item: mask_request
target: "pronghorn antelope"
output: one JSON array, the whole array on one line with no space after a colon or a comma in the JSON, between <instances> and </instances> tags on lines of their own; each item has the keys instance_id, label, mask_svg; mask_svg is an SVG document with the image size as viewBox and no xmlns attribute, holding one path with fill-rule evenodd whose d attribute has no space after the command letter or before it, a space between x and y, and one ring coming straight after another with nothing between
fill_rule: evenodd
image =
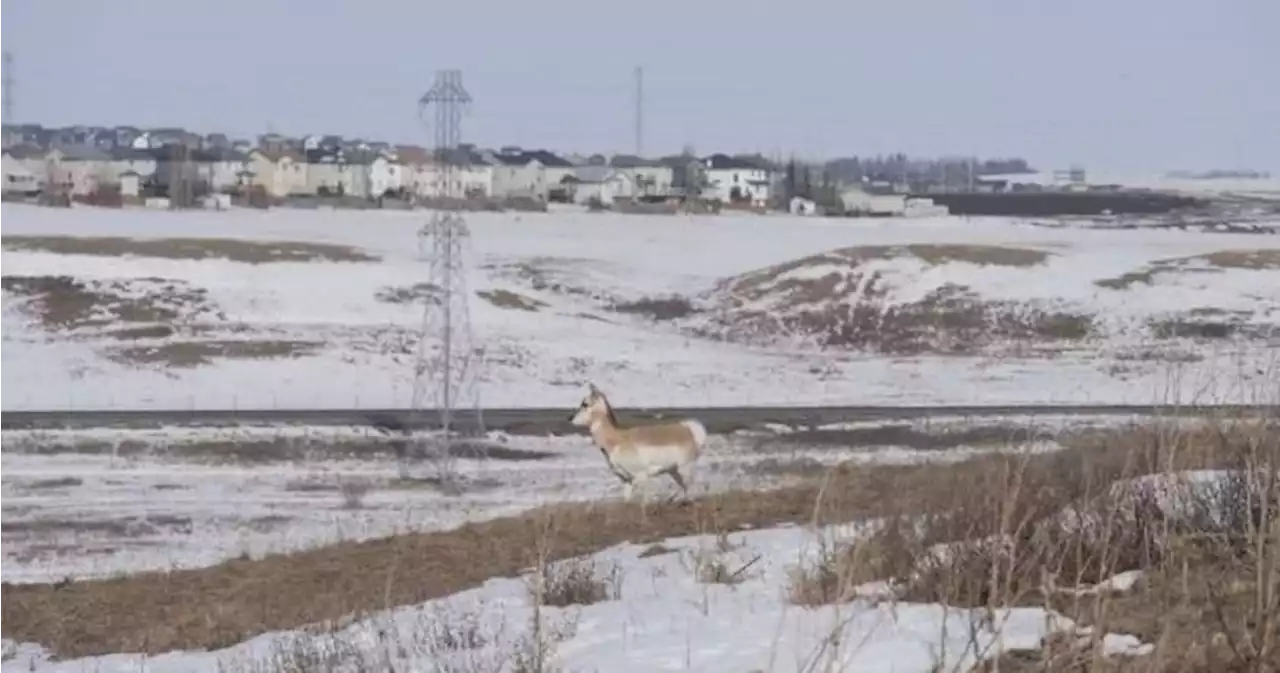
<instances>
[{"instance_id":1,"label":"pronghorn antelope","mask_svg":"<svg viewBox=\"0 0 1280 673\"><path fill-rule=\"evenodd\" d=\"M606 396L591 383L588 393L570 419L572 424L589 429L595 442L605 456L610 469L624 484L624 498L630 502L636 484L662 474L669 475L688 499L688 483L692 481L694 466L707 439L707 432L702 423L692 419L669 423L645 425L621 428Z\"/></svg>"}]
</instances>

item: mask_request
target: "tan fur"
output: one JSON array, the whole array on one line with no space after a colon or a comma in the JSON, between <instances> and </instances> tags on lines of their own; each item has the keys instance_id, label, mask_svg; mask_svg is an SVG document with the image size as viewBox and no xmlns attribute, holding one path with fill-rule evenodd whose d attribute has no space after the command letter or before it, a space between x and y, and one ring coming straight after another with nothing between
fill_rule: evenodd
<instances>
[{"instance_id":1,"label":"tan fur","mask_svg":"<svg viewBox=\"0 0 1280 673\"><path fill-rule=\"evenodd\" d=\"M625 497L630 500L634 485L663 474L669 475L688 498L688 481L692 479L694 465L706 440L706 430L699 421L691 419L681 421L625 427L620 426L605 396L593 385L589 385L589 392L570 419L575 425L588 428L596 444L603 452L610 469L624 483Z\"/></svg>"}]
</instances>

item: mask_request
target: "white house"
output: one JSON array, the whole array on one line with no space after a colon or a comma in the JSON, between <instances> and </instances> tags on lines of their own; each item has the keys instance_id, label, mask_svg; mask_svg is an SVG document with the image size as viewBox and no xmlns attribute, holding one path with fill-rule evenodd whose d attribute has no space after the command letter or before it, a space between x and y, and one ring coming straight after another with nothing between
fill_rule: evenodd
<instances>
[{"instance_id":1,"label":"white house","mask_svg":"<svg viewBox=\"0 0 1280 673\"><path fill-rule=\"evenodd\" d=\"M725 203L748 203L753 206L760 207L767 205L770 199L770 189L772 182L772 176L769 170L750 162L722 154L715 154L703 160L708 185L703 196L713 199L717 199Z\"/></svg>"},{"instance_id":2,"label":"white house","mask_svg":"<svg viewBox=\"0 0 1280 673\"><path fill-rule=\"evenodd\" d=\"M628 174L635 186L636 193L641 195L664 196L672 194L675 172L673 168L658 161L645 159L632 155L615 155L610 161L610 166Z\"/></svg>"},{"instance_id":3,"label":"white house","mask_svg":"<svg viewBox=\"0 0 1280 673\"><path fill-rule=\"evenodd\" d=\"M377 158L370 153L358 150L343 151L313 150L306 153L307 165L307 184L305 192L309 194L343 195L364 198L380 195L372 192L371 175L373 161Z\"/></svg>"},{"instance_id":4,"label":"white house","mask_svg":"<svg viewBox=\"0 0 1280 673\"><path fill-rule=\"evenodd\" d=\"M3 191L7 193L33 194L40 190L43 180L22 161L15 158L6 152L3 156Z\"/></svg>"},{"instance_id":5,"label":"white house","mask_svg":"<svg viewBox=\"0 0 1280 673\"><path fill-rule=\"evenodd\" d=\"M385 152L380 152L368 163L368 179L370 192L373 197L380 197L389 191L394 192L405 186L406 173L410 170L397 161L393 161L392 156Z\"/></svg>"},{"instance_id":6,"label":"white house","mask_svg":"<svg viewBox=\"0 0 1280 673\"><path fill-rule=\"evenodd\" d=\"M227 148L196 153L203 165L204 178L213 192L225 192L238 190L242 186L241 182L250 162L248 155L233 149Z\"/></svg>"},{"instance_id":7,"label":"white house","mask_svg":"<svg viewBox=\"0 0 1280 673\"><path fill-rule=\"evenodd\" d=\"M521 197L546 199L548 188L545 167L541 161L520 150L509 151L505 150L493 156L492 195L500 198Z\"/></svg>"},{"instance_id":8,"label":"white house","mask_svg":"<svg viewBox=\"0 0 1280 673\"><path fill-rule=\"evenodd\" d=\"M624 171L605 166L583 166L576 169L575 173L565 180L573 185L573 203L584 205L596 200L606 206L611 206L616 198L630 198L636 195L636 187L632 176Z\"/></svg>"},{"instance_id":9,"label":"white house","mask_svg":"<svg viewBox=\"0 0 1280 673\"><path fill-rule=\"evenodd\" d=\"M466 164L456 164L451 167L451 184L446 185L441 164L433 161L414 167L413 178L413 193L423 197L450 196L454 198L486 198L494 196L494 181L495 167L477 157L472 157Z\"/></svg>"},{"instance_id":10,"label":"white house","mask_svg":"<svg viewBox=\"0 0 1280 673\"><path fill-rule=\"evenodd\" d=\"M140 196L142 177L136 170L126 170L118 175L121 196L128 198L135 198Z\"/></svg>"}]
</instances>

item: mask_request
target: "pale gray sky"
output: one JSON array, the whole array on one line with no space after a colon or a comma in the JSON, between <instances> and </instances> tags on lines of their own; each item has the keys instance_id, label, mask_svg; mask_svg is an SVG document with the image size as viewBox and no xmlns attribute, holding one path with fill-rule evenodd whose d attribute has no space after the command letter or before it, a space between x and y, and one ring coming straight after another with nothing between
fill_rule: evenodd
<instances>
[{"instance_id":1,"label":"pale gray sky","mask_svg":"<svg viewBox=\"0 0 1280 673\"><path fill-rule=\"evenodd\" d=\"M466 138L485 145L516 144L570 151L630 151L633 147L632 68L645 66L647 153L674 152L688 141L700 152L758 151L824 157L880 153L1022 155L1046 169L1079 161L1092 170L1188 169L1250 167L1280 171L1280 6L1277 0L722 0L648 0L644 2L430 0L8 0L3 3L3 46L16 54L16 117L22 121L180 126L250 136L271 128L286 133L330 132L425 144L414 104L437 68L460 67L476 103L463 128Z\"/></svg>"}]
</instances>

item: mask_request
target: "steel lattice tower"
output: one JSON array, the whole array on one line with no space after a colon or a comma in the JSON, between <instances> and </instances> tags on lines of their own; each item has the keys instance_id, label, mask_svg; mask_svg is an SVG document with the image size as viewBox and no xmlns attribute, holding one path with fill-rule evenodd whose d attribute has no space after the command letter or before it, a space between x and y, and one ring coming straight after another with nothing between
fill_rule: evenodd
<instances>
[{"instance_id":1,"label":"steel lattice tower","mask_svg":"<svg viewBox=\"0 0 1280 673\"><path fill-rule=\"evenodd\" d=\"M470 153L461 148L460 122L472 99L463 86L460 70L438 71L433 87L419 99L420 116L434 134L433 161L437 171L435 190L438 203L430 219L418 232L420 254L428 269L428 291L424 306L415 363L412 409L419 423L430 406L438 412L442 438L428 455L436 462L441 478L453 479L452 442L458 423L457 413L468 406L475 413L475 430L483 432L477 381L482 358L472 338L465 264L469 229L458 205L465 195L461 181Z\"/></svg>"}]
</instances>

